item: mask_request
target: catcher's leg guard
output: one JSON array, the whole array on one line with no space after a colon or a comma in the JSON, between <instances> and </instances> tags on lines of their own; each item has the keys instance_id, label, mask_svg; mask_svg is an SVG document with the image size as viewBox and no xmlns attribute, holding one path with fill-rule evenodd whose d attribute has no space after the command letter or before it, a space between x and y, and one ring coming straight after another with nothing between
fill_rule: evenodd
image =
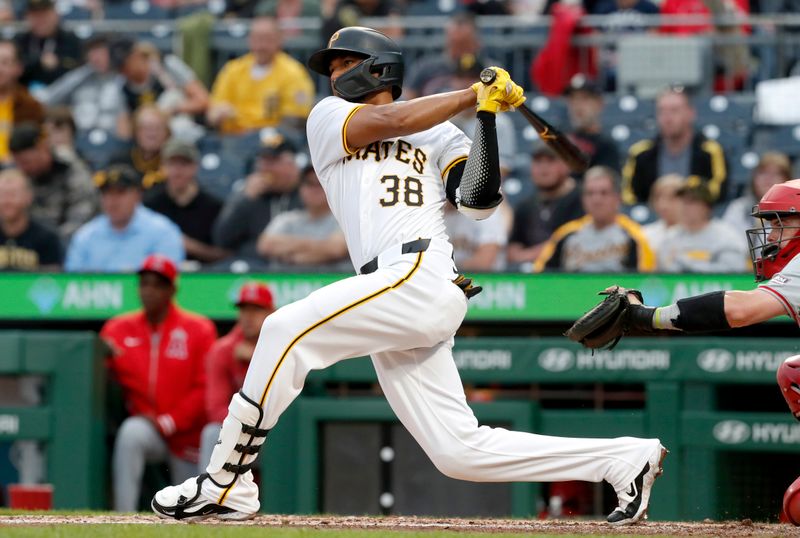
<instances>
[{"instance_id":1,"label":"catcher's leg guard","mask_svg":"<svg viewBox=\"0 0 800 538\"><path fill-rule=\"evenodd\" d=\"M235 394L229 406L229 413L223 422L218 441L213 451L206 471L213 483L222 488L227 488L233 485L239 475L243 474L251 469L259 451L266 439L269 430L258 428L263 418L263 410L260 405L240 392Z\"/></svg>"}]
</instances>

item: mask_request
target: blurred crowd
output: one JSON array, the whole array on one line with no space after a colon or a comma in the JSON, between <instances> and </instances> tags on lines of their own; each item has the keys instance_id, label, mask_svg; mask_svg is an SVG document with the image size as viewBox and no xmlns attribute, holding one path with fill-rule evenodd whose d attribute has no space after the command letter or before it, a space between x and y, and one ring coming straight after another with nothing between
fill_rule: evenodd
<instances>
[{"instance_id":1,"label":"blurred crowd","mask_svg":"<svg viewBox=\"0 0 800 538\"><path fill-rule=\"evenodd\" d=\"M28 271L133 272L151 254L163 254L184 270L239 271L352 271L344 241L307 155L304 125L312 105L330 90L285 50L282 21L293 17L322 16L322 37L365 16L390 16L421 11L422 2L404 4L370 0L196 2L142 0L149 8L167 10L214 6L219 16L250 17L246 54L230 59L206 84L194 65L135 36L95 34L83 41L64 27L58 1L0 2L0 18L25 20L25 29L0 43L0 270ZM741 148L728 148L698 125L695 96L681 86L666 86L652 101L654 121L648 137L621 145L604 120L609 99L604 82L588 73L572 73L551 103L565 105L562 127L591 158L591 169L576 175L548 146L525 134L527 127L511 114L500 115L498 123L505 202L489 220L474 223L449 207L444 215L458 265L463 271L684 272L747 272L750 261L744 230L758 224L749 216L752 205L772 184L792 178L792 155L762 150L750 167L749 181L732 180L731 166L741 159ZM485 14L548 13L573 3L514 1L462 2L443 30L444 48L407 64L403 99L465 87L475 81L481 68L497 63L482 46L476 19ZM782 11L792 6L759 4L665 0L660 11L716 13L715 9ZM581 6L586 13L657 14L660 8L646 0L602 0ZM86 0L69 4L98 18L111 16L121 3ZM466 113L452 120L469 135L474 132L475 114ZM535 100L540 87L534 74L529 99Z\"/></svg>"}]
</instances>

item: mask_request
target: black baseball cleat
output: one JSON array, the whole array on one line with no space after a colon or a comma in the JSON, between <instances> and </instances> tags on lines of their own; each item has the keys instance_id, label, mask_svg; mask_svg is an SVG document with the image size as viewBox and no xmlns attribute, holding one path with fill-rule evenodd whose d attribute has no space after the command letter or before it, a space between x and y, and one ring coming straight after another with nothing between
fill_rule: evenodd
<instances>
[{"instance_id":1,"label":"black baseball cleat","mask_svg":"<svg viewBox=\"0 0 800 538\"><path fill-rule=\"evenodd\" d=\"M662 463L669 451L660 444L658 448L653 454L637 477L625 489L617 491L618 501L618 507L607 516L607 522L612 525L625 525L632 524L647 518L648 505L652 488L655 481L663 472Z\"/></svg>"},{"instance_id":2,"label":"black baseball cleat","mask_svg":"<svg viewBox=\"0 0 800 538\"><path fill-rule=\"evenodd\" d=\"M257 514L241 512L231 508L217 504L203 497L201 493L201 485L203 480L209 477L206 473L195 478L191 478L177 486L169 486L156 493L151 502L151 508L160 518L180 520L188 522L198 521L209 518L215 518L223 520L245 520L253 517Z\"/></svg>"}]
</instances>

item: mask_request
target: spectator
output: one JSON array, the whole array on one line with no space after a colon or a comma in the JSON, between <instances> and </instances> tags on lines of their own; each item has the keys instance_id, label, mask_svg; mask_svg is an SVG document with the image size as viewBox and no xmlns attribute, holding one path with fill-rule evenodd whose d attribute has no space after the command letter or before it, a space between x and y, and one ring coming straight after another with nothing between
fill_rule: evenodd
<instances>
[{"instance_id":1,"label":"spectator","mask_svg":"<svg viewBox=\"0 0 800 538\"><path fill-rule=\"evenodd\" d=\"M34 191L34 203L32 207L32 214L36 219L58 231L62 239L67 239L96 213L97 201L89 170L83 162L66 154L57 153L52 150L42 129L38 124L24 123L14 127L9 145L15 166L21 170L32 182Z\"/></svg>"},{"instance_id":2,"label":"spectator","mask_svg":"<svg viewBox=\"0 0 800 538\"><path fill-rule=\"evenodd\" d=\"M404 98L409 99L420 96L438 93L450 84L450 78L454 74L465 57L472 56L475 64L481 68L499 64L482 53L476 19L473 14L465 12L458 12L451 17L445 28L445 50L439 55L424 57L415 64L416 69L410 72L404 87Z\"/></svg>"},{"instance_id":3,"label":"spectator","mask_svg":"<svg viewBox=\"0 0 800 538\"><path fill-rule=\"evenodd\" d=\"M16 44L12 41L0 39L0 166L10 163L9 141L13 127L26 122L41 123L44 117L44 110L40 103L32 97L26 88L18 83L22 67L19 60L19 52Z\"/></svg>"},{"instance_id":4,"label":"spectator","mask_svg":"<svg viewBox=\"0 0 800 538\"><path fill-rule=\"evenodd\" d=\"M76 137L76 127L71 110L66 106L47 107L43 126L45 135L50 147L55 154L64 155L73 160L79 159L75 145Z\"/></svg>"},{"instance_id":5,"label":"spectator","mask_svg":"<svg viewBox=\"0 0 800 538\"><path fill-rule=\"evenodd\" d=\"M655 139L640 140L630 148L627 162L623 170L623 201L627 204L643 203L648 200L651 187L657 178L669 174L676 174L685 177L692 175L708 179L709 189L714 201L725 199L727 185L727 166L724 151L718 142L705 138L702 133L695 131L696 112L687 93L680 87L673 87L661 92L656 101L656 113L659 133Z\"/></svg>"},{"instance_id":6,"label":"spectator","mask_svg":"<svg viewBox=\"0 0 800 538\"><path fill-rule=\"evenodd\" d=\"M400 39L403 34L403 27L397 24L397 19L402 13L402 3L389 0L341 0L337 1L327 0L321 3L320 13L323 19L320 36L322 42L329 42L330 38L341 28L355 26L363 26L361 19L365 17L379 17L389 20L389 25L377 27L375 28L393 39Z\"/></svg>"},{"instance_id":7,"label":"spectator","mask_svg":"<svg viewBox=\"0 0 800 538\"><path fill-rule=\"evenodd\" d=\"M258 239L257 250L260 255L269 260L271 269L283 270L294 269L319 270L323 267L331 271L349 270L348 253L343 234L329 207L325 193L312 166L307 166L302 174L299 191L304 208L283 212L272 219Z\"/></svg>"},{"instance_id":8,"label":"spectator","mask_svg":"<svg viewBox=\"0 0 800 538\"><path fill-rule=\"evenodd\" d=\"M531 179L537 191L518 206L514 214L514 221L507 251L508 262L512 264L529 264L537 259L545 243L556 229L566 223L583 215L580 193L576 187L576 182L570 175L569 167L550 147L539 141L534 146L531 164Z\"/></svg>"},{"instance_id":9,"label":"spectator","mask_svg":"<svg viewBox=\"0 0 800 538\"><path fill-rule=\"evenodd\" d=\"M0 270L26 271L35 270L59 270L63 260L63 248L57 234L33 219L30 214L30 207L33 202L33 192L30 182L20 171L14 169L0 170Z\"/></svg>"},{"instance_id":10,"label":"spectator","mask_svg":"<svg viewBox=\"0 0 800 538\"><path fill-rule=\"evenodd\" d=\"M572 272L651 272L655 267L655 257L640 226L628 217L620 213L621 199L618 173L608 167L598 166L587 170L582 189L582 203L586 216L569 222L556 230L543 249L533 267L536 272L547 270L560 270Z\"/></svg>"},{"instance_id":11,"label":"spectator","mask_svg":"<svg viewBox=\"0 0 800 538\"><path fill-rule=\"evenodd\" d=\"M21 79L22 83L32 88L42 87L50 84L69 71L81 65L82 47L80 39L71 32L63 29L53 0L28 0L26 8L25 18L29 29L18 37L17 41L24 65L24 69Z\"/></svg>"},{"instance_id":12,"label":"spectator","mask_svg":"<svg viewBox=\"0 0 800 538\"><path fill-rule=\"evenodd\" d=\"M679 190L683 185L686 179L674 174L660 177L653 185L650 192L649 205L659 218L655 221L643 227L647 239L654 252L658 253L669 229L676 225L680 220L681 201L678 195Z\"/></svg>"},{"instance_id":13,"label":"spectator","mask_svg":"<svg viewBox=\"0 0 800 538\"><path fill-rule=\"evenodd\" d=\"M127 111L132 112L145 105L157 105L168 117L180 114L193 115L205 114L209 101L208 91L198 79L190 67L174 54L166 54L162 60L157 49L147 43L134 41L129 38L121 38L111 44L110 49L111 64L124 77L123 93Z\"/></svg>"},{"instance_id":14,"label":"spectator","mask_svg":"<svg viewBox=\"0 0 800 538\"><path fill-rule=\"evenodd\" d=\"M153 105L145 105L137 109L133 117L133 140L129 147L111 158L111 162L117 164L125 164L132 167L141 176L143 189L148 189L165 179L161 171L161 150L170 137L169 119L167 115L157 107Z\"/></svg>"},{"instance_id":15,"label":"spectator","mask_svg":"<svg viewBox=\"0 0 800 538\"><path fill-rule=\"evenodd\" d=\"M121 386L126 409L129 415L121 424L116 435L112 459L112 472L115 510L129 512L137 511L143 472L146 463L168 461L172 480L180 482L195 474L198 458L200 433L206 420L204 400L206 377L204 355L216 338L216 331L212 322L203 316L180 309L175 303L177 268L168 258L152 254L143 261L139 270L139 295L143 310L113 317L102 328L100 335L112 351L107 363L111 377Z\"/></svg>"},{"instance_id":16,"label":"spectator","mask_svg":"<svg viewBox=\"0 0 800 538\"><path fill-rule=\"evenodd\" d=\"M279 22L292 21L295 19L303 17L312 17L319 18L321 15L321 0L258 0L254 12L251 16L266 16L275 17ZM283 30L295 34L300 34L300 29L298 28Z\"/></svg>"},{"instance_id":17,"label":"spectator","mask_svg":"<svg viewBox=\"0 0 800 538\"><path fill-rule=\"evenodd\" d=\"M454 248L453 258L459 270L466 272L472 271L481 272L498 271L504 269L505 263L504 249L508 241L508 231L503 212L495 211L489 218L479 221L474 220L463 215L450 203L445 203L444 210L444 221L447 235Z\"/></svg>"},{"instance_id":18,"label":"spectator","mask_svg":"<svg viewBox=\"0 0 800 538\"><path fill-rule=\"evenodd\" d=\"M205 402L208 422L202 431L200 461L204 469L205 463L209 461L213 448L217 441L222 422L226 416L231 397L241 388L264 321L275 309L271 290L263 283L253 281L246 283L240 288L236 305L238 312L237 323L230 333L214 342L206 356L207 383L205 397Z\"/></svg>"},{"instance_id":19,"label":"spectator","mask_svg":"<svg viewBox=\"0 0 800 538\"><path fill-rule=\"evenodd\" d=\"M7 23L14 22L15 18L14 7L11 0L0 0L0 22Z\"/></svg>"},{"instance_id":20,"label":"spectator","mask_svg":"<svg viewBox=\"0 0 800 538\"><path fill-rule=\"evenodd\" d=\"M108 170L99 172L95 176L95 183L100 191L102 213L80 228L75 234L67 251L65 267L66 271L99 272L117 272L132 271L141 265L146 257L152 254L161 254L176 262L182 262L185 256L180 229L167 218L141 205L141 182L135 171L126 165L112 165Z\"/></svg>"},{"instance_id":21,"label":"spectator","mask_svg":"<svg viewBox=\"0 0 800 538\"><path fill-rule=\"evenodd\" d=\"M282 50L282 38L276 19L272 17L259 17L252 21L248 42L250 53L225 63L212 88L211 104L207 114L208 123L226 135L239 134L265 127L282 127L298 131L303 129L314 99L314 85L305 67Z\"/></svg>"},{"instance_id":22,"label":"spectator","mask_svg":"<svg viewBox=\"0 0 800 538\"><path fill-rule=\"evenodd\" d=\"M295 147L289 142L278 135L267 141L265 145L261 148L255 161L254 171L246 178L243 189L229 198L214 226L213 234L214 242L217 246L233 251L236 257L259 264L259 258L256 248L258 238L273 218L283 212L302 207L297 189L300 173L295 160Z\"/></svg>"},{"instance_id":23,"label":"spectator","mask_svg":"<svg viewBox=\"0 0 800 538\"><path fill-rule=\"evenodd\" d=\"M183 235L183 243L188 259L204 262L214 262L226 257L230 253L212 245L212 227L222 208L222 202L200 187L197 180L199 153L195 145L172 138L163 148L162 155L165 182L150 190L145 198L145 206L165 216L178 225Z\"/></svg>"},{"instance_id":24,"label":"spectator","mask_svg":"<svg viewBox=\"0 0 800 538\"><path fill-rule=\"evenodd\" d=\"M658 269L663 272L692 273L720 273L743 272L749 270L749 254L747 245L743 238L727 224L718 219L712 218L712 209L714 197L707 182L698 177L689 177L678 192L681 199L680 219L678 224L669 229L658 252Z\"/></svg>"},{"instance_id":25,"label":"spectator","mask_svg":"<svg viewBox=\"0 0 800 538\"><path fill-rule=\"evenodd\" d=\"M758 165L754 170L749 189L740 197L730 202L721 219L730 225L737 233L744 234L748 229L760 226L760 221L752 216L753 208L768 190L772 186L792 179L791 162L785 154L777 152L767 152L762 155Z\"/></svg>"},{"instance_id":26,"label":"spectator","mask_svg":"<svg viewBox=\"0 0 800 538\"><path fill-rule=\"evenodd\" d=\"M126 107L117 73L111 69L109 47L109 39L102 34L90 38L85 44L86 64L69 72L55 81L42 92L42 102L49 106L66 105L72 108L78 129L85 132L94 129L101 129L124 139L130 138L130 128L126 119Z\"/></svg>"},{"instance_id":27,"label":"spectator","mask_svg":"<svg viewBox=\"0 0 800 538\"><path fill-rule=\"evenodd\" d=\"M616 171L620 171L620 161L617 146L608 136L602 134L601 117L604 106L603 95L601 89L582 74L576 74L571 80L566 92L569 117L571 129L570 138L590 159L590 167L597 166L606 166Z\"/></svg>"},{"instance_id":28,"label":"spectator","mask_svg":"<svg viewBox=\"0 0 800 538\"><path fill-rule=\"evenodd\" d=\"M604 21L601 30L619 37L628 34L648 31L650 27L645 22L647 16L653 16L659 14L659 9L656 4L648 0L598 0L590 12L593 15L604 15ZM601 77L603 81L603 88L607 91L616 91L616 85L618 63L616 45L611 43L599 49L601 72Z\"/></svg>"}]
</instances>

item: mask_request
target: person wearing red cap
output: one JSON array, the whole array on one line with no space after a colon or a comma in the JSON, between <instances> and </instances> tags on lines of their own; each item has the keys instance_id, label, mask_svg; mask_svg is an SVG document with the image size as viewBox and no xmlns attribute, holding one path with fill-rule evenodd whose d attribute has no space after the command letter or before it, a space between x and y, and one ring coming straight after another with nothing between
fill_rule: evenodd
<instances>
[{"instance_id":1,"label":"person wearing red cap","mask_svg":"<svg viewBox=\"0 0 800 538\"><path fill-rule=\"evenodd\" d=\"M253 281L245 283L240 289L235 305L239 311L236 325L227 335L217 340L208 352L206 359L207 382L205 400L208 423L203 430L201 437L200 454L201 467L208 461L219 436L221 424L228 412L228 406L232 397L243 384L264 320L275 311L273 296L268 286L260 282Z\"/></svg>"},{"instance_id":2,"label":"person wearing red cap","mask_svg":"<svg viewBox=\"0 0 800 538\"><path fill-rule=\"evenodd\" d=\"M200 315L182 310L174 302L178 272L175 263L163 255L151 255L145 259L139 270L139 294L142 310L116 316L106 322L99 334L111 350L108 365L111 377L121 386L126 409L129 415L120 426L115 439L112 464L115 510L129 512L137 510L143 472L146 463L168 461L173 480L182 480L194 474L197 462L200 433L206 420L204 400L206 375L204 364L205 354L216 338L216 328L210 320Z\"/></svg>"}]
</instances>

